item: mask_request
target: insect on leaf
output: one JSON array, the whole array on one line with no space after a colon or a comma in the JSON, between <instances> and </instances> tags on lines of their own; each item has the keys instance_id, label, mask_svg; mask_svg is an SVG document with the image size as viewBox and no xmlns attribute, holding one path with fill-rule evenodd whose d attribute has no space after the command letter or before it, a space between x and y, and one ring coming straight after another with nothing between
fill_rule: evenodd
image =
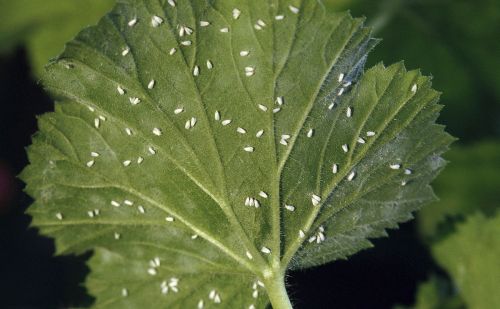
<instances>
[{"instance_id":1,"label":"insect on leaf","mask_svg":"<svg viewBox=\"0 0 500 309\"><path fill-rule=\"evenodd\" d=\"M94 250L87 286L96 299L96 307L134 307L203 308L219 304L225 308L264 308L270 301L274 308L290 308L283 281L286 270L323 264L347 256L371 245L367 238L383 236L385 230L411 218L411 212L434 198L429 183L445 163L439 156L453 139L434 123L439 111L438 93L431 89L430 80L416 71L407 71L401 63L386 67L380 64L364 72L366 56L376 43L361 19L354 19L347 13L328 13L319 1L167 1L123 0L95 26L82 31L47 69L44 85L58 101L54 112L42 116L29 153L31 163L22 175L35 202L29 211L33 216L33 225L54 238L59 255Z\"/></svg>"}]
</instances>

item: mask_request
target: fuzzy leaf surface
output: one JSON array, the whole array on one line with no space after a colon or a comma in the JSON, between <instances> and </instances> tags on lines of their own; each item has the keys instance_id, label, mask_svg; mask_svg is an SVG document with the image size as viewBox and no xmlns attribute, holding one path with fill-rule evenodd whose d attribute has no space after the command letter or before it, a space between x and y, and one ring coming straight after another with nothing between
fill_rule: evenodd
<instances>
[{"instance_id":1,"label":"fuzzy leaf surface","mask_svg":"<svg viewBox=\"0 0 500 309\"><path fill-rule=\"evenodd\" d=\"M429 78L421 76L418 71L407 71L401 63L386 67L380 64L363 73L366 56L376 43L360 19L352 19L348 13L328 13L319 1L169 1L123 0L97 26L85 30L69 43L61 56L48 67L44 84L58 101L54 112L40 117L39 130L29 150L30 164L22 176L36 202L30 209L35 227L55 238L58 254L95 250L87 284L99 307L156 307L183 308L214 305L219 301L227 308L267 306L266 290L255 282L267 283L288 269L310 267L343 258L371 245L367 238L383 236L385 230L411 218L411 212L434 198L428 184L445 163L439 156L453 139L434 123L441 107L437 105L438 93L431 89Z\"/></svg>"}]
</instances>

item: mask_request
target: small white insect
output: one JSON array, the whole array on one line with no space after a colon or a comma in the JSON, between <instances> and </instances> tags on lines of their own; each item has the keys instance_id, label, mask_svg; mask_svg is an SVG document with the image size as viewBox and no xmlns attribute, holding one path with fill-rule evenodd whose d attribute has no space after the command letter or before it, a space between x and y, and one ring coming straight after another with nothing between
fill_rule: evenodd
<instances>
[{"instance_id":1,"label":"small white insect","mask_svg":"<svg viewBox=\"0 0 500 309\"><path fill-rule=\"evenodd\" d=\"M154 15L151 20L151 25L154 27L158 27L163 23L163 19L160 17L156 15Z\"/></svg>"},{"instance_id":2,"label":"small white insect","mask_svg":"<svg viewBox=\"0 0 500 309\"><path fill-rule=\"evenodd\" d=\"M256 133L256 137L259 138L264 134L264 130L260 130Z\"/></svg>"},{"instance_id":3,"label":"small white insect","mask_svg":"<svg viewBox=\"0 0 500 309\"><path fill-rule=\"evenodd\" d=\"M89 154L93 157L99 157L100 155L100 154L96 152L92 152Z\"/></svg>"},{"instance_id":4,"label":"small white insect","mask_svg":"<svg viewBox=\"0 0 500 309\"><path fill-rule=\"evenodd\" d=\"M176 5L176 4L175 0L168 0L168 4L173 7L177 6Z\"/></svg>"},{"instance_id":5,"label":"small white insect","mask_svg":"<svg viewBox=\"0 0 500 309\"><path fill-rule=\"evenodd\" d=\"M117 90L120 95L124 95L125 94L125 90L120 86L119 87L118 85Z\"/></svg>"},{"instance_id":6,"label":"small white insect","mask_svg":"<svg viewBox=\"0 0 500 309\"><path fill-rule=\"evenodd\" d=\"M90 168L90 167L94 166L95 162L94 160L90 160L92 161L88 161L86 164L86 166Z\"/></svg>"},{"instance_id":7,"label":"small white insect","mask_svg":"<svg viewBox=\"0 0 500 309\"><path fill-rule=\"evenodd\" d=\"M314 130L313 129L309 129L307 133L307 137L310 138L313 136L314 132Z\"/></svg>"},{"instance_id":8,"label":"small white insect","mask_svg":"<svg viewBox=\"0 0 500 309\"><path fill-rule=\"evenodd\" d=\"M151 274L149 275L153 276L157 275L157 273L156 269L152 268L150 268L147 270L148 274Z\"/></svg>"},{"instance_id":9,"label":"small white insect","mask_svg":"<svg viewBox=\"0 0 500 309\"><path fill-rule=\"evenodd\" d=\"M134 203L132 201L128 200L124 200L124 204L129 205L127 206L132 206Z\"/></svg>"},{"instance_id":10,"label":"small white insect","mask_svg":"<svg viewBox=\"0 0 500 309\"><path fill-rule=\"evenodd\" d=\"M273 109L273 113L275 114L281 111L281 109L282 108L278 107Z\"/></svg>"},{"instance_id":11,"label":"small white insect","mask_svg":"<svg viewBox=\"0 0 500 309\"><path fill-rule=\"evenodd\" d=\"M195 126L197 123L197 119L196 117L192 117L190 120L190 124L191 128Z\"/></svg>"},{"instance_id":12,"label":"small white insect","mask_svg":"<svg viewBox=\"0 0 500 309\"><path fill-rule=\"evenodd\" d=\"M137 164L141 164L144 160L144 158L142 157L138 157L137 160Z\"/></svg>"},{"instance_id":13,"label":"small white insect","mask_svg":"<svg viewBox=\"0 0 500 309\"><path fill-rule=\"evenodd\" d=\"M342 149L346 154L349 150L349 148L347 144L343 144L342 147Z\"/></svg>"},{"instance_id":14,"label":"small white insect","mask_svg":"<svg viewBox=\"0 0 500 309\"><path fill-rule=\"evenodd\" d=\"M136 105L140 103L142 101L139 98L135 97L130 97L129 100L132 105Z\"/></svg>"},{"instance_id":15,"label":"small white insect","mask_svg":"<svg viewBox=\"0 0 500 309\"><path fill-rule=\"evenodd\" d=\"M220 119L220 112L219 111L215 111L214 115L214 119L217 121L221 120Z\"/></svg>"},{"instance_id":16,"label":"small white insect","mask_svg":"<svg viewBox=\"0 0 500 309\"><path fill-rule=\"evenodd\" d=\"M254 152L254 147L250 146L246 146L245 148L244 146L244 151L249 152Z\"/></svg>"},{"instance_id":17,"label":"small white insect","mask_svg":"<svg viewBox=\"0 0 500 309\"><path fill-rule=\"evenodd\" d=\"M133 134L131 129L129 128L125 128L125 131L127 135L131 136Z\"/></svg>"},{"instance_id":18,"label":"small white insect","mask_svg":"<svg viewBox=\"0 0 500 309\"><path fill-rule=\"evenodd\" d=\"M200 21L200 26L202 27L206 27L210 25L210 22L206 21Z\"/></svg>"},{"instance_id":19,"label":"small white insect","mask_svg":"<svg viewBox=\"0 0 500 309\"><path fill-rule=\"evenodd\" d=\"M255 68L253 67L248 66L246 67L245 68L245 75L248 77L253 76L255 73Z\"/></svg>"},{"instance_id":20,"label":"small white insect","mask_svg":"<svg viewBox=\"0 0 500 309\"><path fill-rule=\"evenodd\" d=\"M248 251L246 251L246 255L248 259L252 260L253 258L252 254Z\"/></svg>"},{"instance_id":21,"label":"small white insect","mask_svg":"<svg viewBox=\"0 0 500 309\"><path fill-rule=\"evenodd\" d=\"M151 80L148 85L148 87L147 85L148 89L153 89L155 85L155 80Z\"/></svg>"},{"instance_id":22,"label":"small white insect","mask_svg":"<svg viewBox=\"0 0 500 309\"><path fill-rule=\"evenodd\" d=\"M260 25L256 24L255 23L254 28L257 30L262 30L262 27Z\"/></svg>"},{"instance_id":23,"label":"small white insect","mask_svg":"<svg viewBox=\"0 0 500 309\"><path fill-rule=\"evenodd\" d=\"M63 218L63 217L62 213L58 212L60 213L56 213L55 216L58 220L62 220Z\"/></svg>"},{"instance_id":24,"label":"small white insect","mask_svg":"<svg viewBox=\"0 0 500 309\"><path fill-rule=\"evenodd\" d=\"M203 309L204 307L204 302L203 300L199 300L198 304L197 305L197 309Z\"/></svg>"},{"instance_id":25,"label":"small white insect","mask_svg":"<svg viewBox=\"0 0 500 309\"><path fill-rule=\"evenodd\" d=\"M174 115L175 113L176 115L181 113L185 110L184 109L183 107L178 107L180 108L176 108L174 111Z\"/></svg>"},{"instance_id":26,"label":"small white insect","mask_svg":"<svg viewBox=\"0 0 500 309\"><path fill-rule=\"evenodd\" d=\"M155 155L156 153L156 152L155 148L151 147L149 147L148 150L151 155Z\"/></svg>"},{"instance_id":27,"label":"small white insect","mask_svg":"<svg viewBox=\"0 0 500 309\"><path fill-rule=\"evenodd\" d=\"M106 117L102 116L104 115L99 115L99 119L102 121L106 121Z\"/></svg>"},{"instance_id":28,"label":"small white insect","mask_svg":"<svg viewBox=\"0 0 500 309\"><path fill-rule=\"evenodd\" d=\"M305 234L303 230L299 230L299 236L300 238L304 238L305 236Z\"/></svg>"},{"instance_id":29,"label":"small white insect","mask_svg":"<svg viewBox=\"0 0 500 309\"><path fill-rule=\"evenodd\" d=\"M215 302L213 303L221 303L221 299L219 294L216 294L213 301Z\"/></svg>"},{"instance_id":30,"label":"small white insect","mask_svg":"<svg viewBox=\"0 0 500 309\"><path fill-rule=\"evenodd\" d=\"M193 76L199 76L199 70L200 72L199 67L199 66L196 65L193 70Z\"/></svg>"},{"instance_id":31,"label":"small white insect","mask_svg":"<svg viewBox=\"0 0 500 309\"><path fill-rule=\"evenodd\" d=\"M389 167L394 170L396 170L401 168L401 164L390 164Z\"/></svg>"},{"instance_id":32,"label":"small white insect","mask_svg":"<svg viewBox=\"0 0 500 309\"><path fill-rule=\"evenodd\" d=\"M272 251L268 248L264 246L264 247L261 248L261 252L265 254L270 254L271 252Z\"/></svg>"},{"instance_id":33,"label":"small white insect","mask_svg":"<svg viewBox=\"0 0 500 309\"><path fill-rule=\"evenodd\" d=\"M359 137L357 141L359 142L357 143L364 144L366 143L365 139L364 139L361 137Z\"/></svg>"},{"instance_id":34,"label":"small white insect","mask_svg":"<svg viewBox=\"0 0 500 309\"><path fill-rule=\"evenodd\" d=\"M225 126L229 125L232 121L233 120L227 119L225 120L224 120L221 122L223 126Z\"/></svg>"},{"instance_id":35,"label":"small white insect","mask_svg":"<svg viewBox=\"0 0 500 309\"><path fill-rule=\"evenodd\" d=\"M182 40L181 45L185 46L189 46L193 43L189 40L185 40L187 41L183 41Z\"/></svg>"},{"instance_id":36,"label":"small white insect","mask_svg":"<svg viewBox=\"0 0 500 309\"><path fill-rule=\"evenodd\" d=\"M176 52L176 48L172 48L171 50L170 48L169 55L174 55Z\"/></svg>"},{"instance_id":37,"label":"small white insect","mask_svg":"<svg viewBox=\"0 0 500 309\"><path fill-rule=\"evenodd\" d=\"M125 47L122 51L122 56L126 56L130 51L130 48L129 47Z\"/></svg>"},{"instance_id":38,"label":"small white insect","mask_svg":"<svg viewBox=\"0 0 500 309\"><path fill-rule=\"evenodd\" d=\"M268 194L266 192L262 191L259 192L259 196L260 196L266 199L268 198Z\"/></svg>"},{"instance_id":39,"label":"small white insect","mask_svg":"<svg viewBox=\"0 0 500 309\"><path fill-rule=\"evenodd\" d=\"M340 96L344 93L345 89L346 88L341 88L337 94L339 96Z\"/></svg>"},{"instance_id":40,"label":"small white insect","mask_svg":"<svg viewBox=\"0 0 500 309\"><path fill-rule=\"evenodd\" d=\"M174 220L174 217L169 216L164 219L168 222L174 222L175 218Z\"/></svg>"},{"instance_id":41,"label":"small white insect","mask_svg":"<svg viewBox=\"0 0 500 309\"><path fill-rule=\"evenodd\" d=\"M250 51L246 50L242 50L242 52L241 50L239 54L241 57L245 57L249 55L250 53Z\"/></svg>"},{"instance_id":42,"label":"small white insect","mask_svg":"<svg viewBox=\"0 0 500 309\"><path fill-rule=\"evenodd\" d=\"M212 61L208 60L207 59L206 65L209 70L211 70L213 68L213 64Z\"/></svg>"},{"instance_id":43,"label":"small white insect","mask_svg":"<svg viewBox=\"0 0 500 309\"><path fill-rule=\"evenodd\" d=\"M99 118L95 118L94 121L94 125L96 129L97 127L97 130L100 126L100 120Z\"/></svg>"},{"instance_id":44,"label":"small white insect","mask_svg":"<svg viewBox=\"0 0 500 309\"><path fill-rule=\"evenodd\" d=\"M145 212L145 208L142 206L138 206L137 209L138 207L138 211L142 214L146 213Z\"/></svg>"},{"instance_id":45,"label":"small white insect","mask_svg":"<svg viewBox=\"0 0 500 309\"><path fill-rule=\"evenodd\" d=\"M299 13L299 8L298 8L294 6L290 5L289 8L292 13L297 14Z\"/></svg>"},{"instance_id":46,"label":"small white insect","mask_svg":"<svg viewBox=\"0 0 500 309\"><path fill-rule=\"evenodd\" d=\"M287 134L285 134L281 136L280 144L285 145L285 146L288 145L288 140L289 140L291 136Z\"/></svg>"},{"instance_id":47,"label":"small white insect","mask_svg":"<svg viewBox=\"0 0 500 309\"><path fill-rule=\"evenodd\" d=\"M275 20L280 21L284 19L286 17L283 15L276 15L275 18Z\"/></svg>"},{"instance_id":48,"label":"small white insect","mask_svg":"<svg viewBox=\"0 0 500 309\"><path fill-rule=\"evenodd\" d=\"M235 130L239 133L241 134L245 134L248 132L243 128L239 127Z\"/></svg>"},{"instance_id":49,"label":"small white insect","mask_svg":"<svg viewBox=\"0 0 500 309\"><path fill-rule=\"evenodd\" d=\"M238 19L241 13L241 11L239 9L235 8L234 10L233 8L232 15L233 19L236 19L234 20Z\"/></svg>"},{"instance_id":50,"label":"small white insect","mask_svg":"<svg viewBox=\"0 0 500 309\"><path fill-rule=\"evenodd\" d=\"M90 218L93 218L94 216L94 212L92 211L88 211L87 213Z\"/></svg>"},{"instance_id":51,"label":"small white insect","mask_svg":"<svg viewBox=\"0 0 500 309\"><path fill-rule=\"evenodd\" d=\"M329 103L328 109L331 110L334 108L335 104L336 103L331 103L330 105Z\"/></svg>"},{"instance_id":52,"label":"small white insect","mask_svg":"<svg viewBox=\"0 0 500 309\"><path fill-rule=\"evenodd\" d=\"M125 288L123 288L121 292L121 293L123 297L127 297L128 295L128 290Z\"/></svg>"},{"instance_id":53,"label":"small white insect","mask_svg":"<svg viewBox=\"0 0 500 309\"><path fill-rule=\"evenodd\" d=\"M347 179L348 181L352 181L355 177L356 176L356 172L352 171L348 176Z\"/></svg>"},{"instance_id":54,"label":"small white insect","mask_svg":"<svg viewBox=\"0 0 500 309\"><path fill-rule=\"evenodd\" d=\"M121 236L120 234L115 232L114 234L114 238L115 240L119 240Z\"/></svg>"},{"instance_id":55,"label":"small white insect","mask_svg":"<svg viewBox=\"0 0 500 309\"><path fill-rule=\"evenodd\" d=\"M268 109L267 107L261 104L258 104L258 108L262 111L266 112Z\"/></svg>"},{"instance_id":56,"label":"small white insect","mask_svg":"<svg viewBox=\"0 0 500 309\"><path fill-rule=\"evenodd\" d=\"M281 95L280 97L277 97L275 101L276 104L280 106L284 104L284 99Z\"/></svg>"},{"instance_id":57,"label":"small white insect","mask_svg":"<svg viewBox=\"0 0 500 309\"><path fill-rule=\"evenodd\" d=\"M95 112L95 109L93 107L89 106L86 107L88 108L90 112Z\"/></svg>"},{"instance_id":58,"label":"small white insect","mask_svg":"<svg viewBox=\"0 0 500 309\"><path fill-rule=\"evenodd\" d=\"M138 20L136 16L135 18L134 18L128 22L128 26L131 27L133 27L135 24L136 26L136 24Z\"/></svg>"},{"instance_id":59,"label":"small white insect","mask_svg":"<svg viewBox=\"0 0 500 309\"><path fill-rule=\"evenodd\" d=\"M224 27L220 29L220 32L223 33L228 33L229 32L229 28L228 27Z\"/></svg>"},{"instance_id":60,"label":"small white insect","mask_svg":"<svg viewBox=\"0 0 500 309\"><path fill-rule=\"evenodd\" d=\"M335 174L338 172L338 163L337 165L336 163L332 165L332 173Z\"/></svg>"},{"instance_id":61,"label":"small white insect","mask_svg":"<svg viewBox=\"0 0 500 309\"><path fill-rule=\"evenodd\" d=\"M112 200L111 203L112 206L116 207L120 207L121 206L120 203L119 203L116 201Z\"/></svg>"},{"instance_id":62,"label":"small white insect","mask_svg":"<svg viewBox=\"0 0 500 309\"><path fill-rule=\"evenodd\" d=\"M154 129L153 127L152 133L157 136L161 136L162 134L162 132L160 128L155 127Z\"/></svg>"},{"instance_id":63,"label":"small white insect","mask_svg":"<svg viewBox=\"0 0 500 309\"><path fill-rule=\"evenodd\" d=\"M191 35L193 33L193 29L190 28L186 26L180 25L178 25L179 32L179 36L182 37L185 35Z\"/></svg>"},{"instance_id":64,"label":"small white insect","mask_svg":"<svg viewBox=\"0 0 500 309\"><path fill-rule=\"evenodd\" d=\"M343 74L345 73L340 73L342 74L339 74L338 79L338 81L340 84L343 80L345 75Z\"/></svg>"},{"instance_id":65,"label":"small white insect","mask_svg":"<svg viewBox=\"0 0 500 309\"><path fill-rule=\"evenodd\" d=\"M352 108L350 107L348 107L346 111L346 115L348 118L352 117Z\"/></svg>"},{"instance_id":66,"label":"small white insect","mask_svg":"<svg viewBox=\"0 0 500 309\"><path fill-rule=\"evenodd\" d=\"M376 133L373 131L367 131L366 134L366 136L370 137L375 136Z\"/></svg>"},{"instance_id":67,"label":"small white insect","mask_svg":"<svg viewBox=\"0 0 500 309\"><path fill-rule=\"evenodd\" d=\"M123 166L127 167L131 165L131 160L126 160L122 162Z\"/></svg>"},{"instance_id":68,"label":"small white insect","mask_svg":"<svg viewBox=\"0 0 500 309\"><path fill-rule=\"evenodd\" d=\"M417 92L418 88L417 84L414 84L411 89L412 92L415 93Z\"/></svg>"},{"instance_id":69,"label":"small white insect","mask_svg":"<svg viewBox=\"0 0 500 309\"><path fill-rule=\"evenodd\" d=\"M312 194L311 201L313 205L314 206L320 205L319 204L321 201L321 197L315 194Z\"/></svg>"},{"instance_id":70,"label":"small white insect","mask_svg":"<svg viewBox=\"0 0 500 309\"><path fill-rule=\"evenodd\" d=\"M261 26L261 27L265 27L266 25L264 21L260 19L258 21L257 19L257 24Z\"/></svg>"},{"instance_id":71,"label":"small white insect","mask_svg":"<svg viewBox=\"0 0 500 309\"><path fill-rule=\"evenodd\" d=\"M252 293L252 297L255 299L258 298L259 293L258 290L254 290Z\"/></svg>"},{"instance_id":72,"label":"small white insect","mask_svg":"<svg viewBox=\"0 0 500 309\"><path fill-rule=\"evenodd\" d=\"M414 172L410 169L405 169L404 174L406 175L410 175Z\"/></svg>"},{"instance_id":73,"label":"small white insect","mask_svg":"<svg viewBox=\"0 0 500 309\"><path fill-rule=\"evenodd\" d=\"M285 210L286 209L289 211L293 212L295 210L295 206L291 205L285 204L284 208L285 206Z\"/></svg>"}]
</instances>

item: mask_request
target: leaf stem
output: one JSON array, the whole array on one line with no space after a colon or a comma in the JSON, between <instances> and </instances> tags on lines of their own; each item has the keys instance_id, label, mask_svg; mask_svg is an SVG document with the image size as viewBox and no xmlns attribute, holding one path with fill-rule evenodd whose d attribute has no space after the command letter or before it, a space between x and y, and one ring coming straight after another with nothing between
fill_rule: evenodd
<instances>
[{"instance_id":1,"label":"leaf stem","mask_svg":"<svg viewBox=\"0 0 500 309\"><path fill-rule=\"evenodd\" d=\"M280 274L272 277L265 281L265 287L273 309L293 309L287 293L284 280L284 275Z\"/></svg>"}]
</instances>

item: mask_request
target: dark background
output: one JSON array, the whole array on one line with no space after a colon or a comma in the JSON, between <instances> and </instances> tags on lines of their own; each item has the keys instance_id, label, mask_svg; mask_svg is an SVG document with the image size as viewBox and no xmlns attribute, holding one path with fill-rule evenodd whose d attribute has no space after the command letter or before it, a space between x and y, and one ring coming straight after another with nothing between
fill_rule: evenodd
<instances>
[{"instance_id":1,"label":"dark background","mask_svg":"<svg viewBox=\"0 0 500 309\"><path fill-rule=\"evenodd\" d=\"M469 149L484 141L497 143L500 135L499 73L499 50L500 29L498 1L470 1L476 4L469 7L466 1L370 1L327 1L333 10L352 6L354 15L367 15L376 27L376 35L386 39L369 58L372 64L383 60L386 64L406 58L408 68L422 67L425 74L434 73L436 89L444 91L443 101L446 107L439 121L448 125L448 131L460 138L456 148ZM91 255L54 257L54 243L29 227L31 218L23 213L32 201L22 192L23 184L15 178L28 163L25 151L31 136L36 130L36 116L52 109L52 101L44 92L34 71L40 70L33 57L33 48L28 39L11 40L9 50L0 52L0 89L2 106L0 110L0 308L57 308L89 305L93 301L81 285L88 271L85 262ZM446 273L433 261L424 233L419 225L427 219L423 217L416 221L402 224L399 230L389 231L389 238L375 239L373 249L363 251L346 261L340 261L317 268L288 274L289 295L298 308L391 308L398 304L413 305L417 286L435 273L447 279ZM455 194L457 189L467 191L468 182L442 190L438 178L437 185L440 195ZM491 198L494 207L500 206L494 185L488 192L473 193ZM438 203L427 207L454 207ZM377 23L382 17L386 21L381 25Z\"/></svg>"}]
</instances>

